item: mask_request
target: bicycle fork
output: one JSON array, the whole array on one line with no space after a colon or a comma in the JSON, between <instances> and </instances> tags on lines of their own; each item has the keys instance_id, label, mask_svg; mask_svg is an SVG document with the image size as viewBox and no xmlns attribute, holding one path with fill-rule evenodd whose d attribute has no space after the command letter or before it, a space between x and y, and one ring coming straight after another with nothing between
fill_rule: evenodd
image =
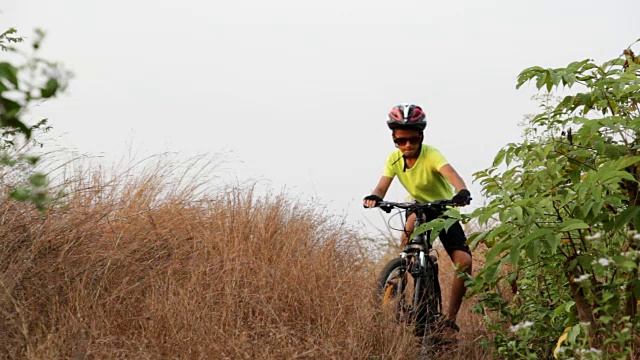
<instances>
[{"instance_id":1,"label":"bicycle fork","mask_svg":"<svg viewBox=\"0 0 640 360\"><path fill-rule=\"evenodd\" d=\"M414 291L414 295L413 308L416 309L418 304L422 301L421 297L423 296L423 288L422 290L423 283L422 279L426 274L426 270L425 272L426 267L425 254L423 251L419 251L417 259L418 263L416 267L414 263L414 267L412 270L412 275L414 278L415 284Z\"/></svg>"}]
</instances>

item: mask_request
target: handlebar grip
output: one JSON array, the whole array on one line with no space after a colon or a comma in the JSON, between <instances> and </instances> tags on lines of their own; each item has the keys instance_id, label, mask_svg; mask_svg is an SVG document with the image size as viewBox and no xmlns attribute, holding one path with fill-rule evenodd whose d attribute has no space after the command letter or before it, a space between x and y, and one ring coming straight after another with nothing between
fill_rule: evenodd
<instances>
[{"instance_id":1,"label":"handlebar grip","mask_svg":"<svg viewBox=\"0 0 640 360\"><path fill-rule=\"evenodd\" d=\"M378 204L384 200L378 196L374 194L370 194L372 195L365 196L363 200L375 200L376 202L376 207L380 205ZM368 207L363 204L363 207L366 208Z\"/></svg>"}]
</instances>

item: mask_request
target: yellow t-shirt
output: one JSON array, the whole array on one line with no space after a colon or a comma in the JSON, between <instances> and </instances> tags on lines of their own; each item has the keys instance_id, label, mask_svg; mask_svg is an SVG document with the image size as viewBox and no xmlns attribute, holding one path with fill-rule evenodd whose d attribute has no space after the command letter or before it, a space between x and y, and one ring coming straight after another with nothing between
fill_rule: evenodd
<instances>
[{"instance_id":1,"label":"yellow t-shirt","mask_svg":"<svg viewBox=\"0 0 640 360\"><path fill-rule=\"evenodd\" d=\"M423 143L420 154L413 167L404 170L404 161L401 150L397 149L391 153L387 160L383 175L387 177L392 177L397 176L400 181L405 188L414 199L419 202L426 202L453 198L453 193L452 186L439 171L441 167L448 163L442 154L435 148Z\"/></svg>"}]
</instances>

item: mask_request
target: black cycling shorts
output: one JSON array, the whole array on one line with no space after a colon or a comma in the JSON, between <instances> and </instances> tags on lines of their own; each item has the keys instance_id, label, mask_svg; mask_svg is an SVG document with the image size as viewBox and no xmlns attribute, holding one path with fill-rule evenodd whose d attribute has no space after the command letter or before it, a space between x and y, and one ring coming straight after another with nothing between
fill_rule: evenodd
<instances>
[{"instance_id":1,"label":"black cycling shorts","mask_svg":"<svg viewBox=\"0 0 640 360\"><path fill-rule=\"evenodd\" d=\"M451 226L447 231L443 230L440 233L438 237L451 258L453 251L460 250L465 252L471 255L470 247L466 245L467 239L463 229L459 221ZM435 219L442 214L432 209L426 209L425 214L426 222ZM411 213L407 210L406 215L407 220ZM430 236L430 232L429 230L425 236Z\"/></svg>"}]
</instances>

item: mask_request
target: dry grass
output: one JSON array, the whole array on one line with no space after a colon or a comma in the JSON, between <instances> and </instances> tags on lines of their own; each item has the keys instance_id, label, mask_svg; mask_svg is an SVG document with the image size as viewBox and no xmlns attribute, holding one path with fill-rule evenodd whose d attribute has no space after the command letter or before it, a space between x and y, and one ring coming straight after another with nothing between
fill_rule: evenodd
<instances>
[{"instance_id":1,"label":"dry grass","mask_svg":"<svg viewBox=\"0 0 640 360\"><path fill-rule=\"evenodd\" d=\"M477 302L475 298L471 298L463 301L456 321L460 328L460 332L457 336L458 340L458 346L442 354L442 358L453 359L464 359L468 360L477 359L486 359L489 352L481 347L480 341L490 336L487 331L486 327L482 320L482 316L472 312L471 309ZM441 244L434 246L438 253L439 280L442 288L443 296L443 308L445 312L448 308L449 300L449 294L452 281L457 272L452 262ZM484 254L486 249L479 247L473 254L473 273L477 273L484 264Z\"/></svg>"},{"instance_id":2,"label":"dry grass","mask_svg":"<svg viewBox=\"0 0 640 360\"><path fill-rule=\"evenodd\" d=\"M159 165L136 172L127 171L107 177L106 172L76 169L73 178L64 181L69 194L62 205L53 207L46 215L35 213L29 205L6 201L0 204L0 351L4 358L49 359L58 358L153 358L226 359L281 358L400 359L415 354L415 341L407 330L392 323L378 311L372 289L375 278L372 266L360 255L356 234L348 230L340 220L323 214L311 204L301 204L281 195L255 198L251 188L222 190L210 196L203 193L199 183L172 183L176 177L172 166Z\"/></svg>"},{"instance_id":3,"label":"dry grass","mask_svg":"<svg viewBox=\"0 0 640 360\"><path fill-rule=\"evenodd\" d=\"M30 205L6 201L0 204L0 357L11 359L103 358L274 359L396 359L417 358L419 348L409 329L394 323L380 309L373 290L379 265L368 260L355 232L348 229L341 219L329 216L314 205L293 201L284 194L256 197L250 186L205 193L202 186L208 178L198 183L181 180L176 167L162 162L150 167L130 168L110 176L105 170L91 171L77 166L63 183L69 195L46 214L35 213ZM480 359L484 356L476 340L486 334L478 318L467 311L473 300L465 301L458 320L461 326L460 346L444 358ZM453 268L443 250L440 265L445 304ZM4 189L0 199L7 199Z\"/></svg>"}]
</instances>

